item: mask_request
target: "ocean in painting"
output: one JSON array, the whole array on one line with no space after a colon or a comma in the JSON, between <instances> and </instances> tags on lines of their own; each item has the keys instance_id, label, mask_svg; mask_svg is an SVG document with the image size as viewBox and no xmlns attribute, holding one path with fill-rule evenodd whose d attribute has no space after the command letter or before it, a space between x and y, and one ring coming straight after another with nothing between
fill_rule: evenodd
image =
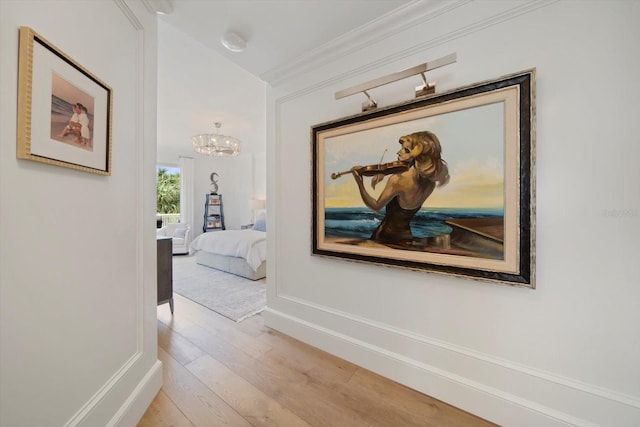
<instances>
[{"instance_id":1,"label":"ocean in painting","mask_svg":"<svg viewBox=\"0 0 640 427\"><path fill-rule=\"evenodd\" d=\"M51 107L52 121L56 121L56 115L58 118L64 117L68 121L73 114L72 104L52 94L51 99ZM88 116L90 120L90 123L93 123L93 115L88 112Z\"/></svg>"},{"instance_id":2,"label":"ocean in painting","mask_svg":"<svg viewBox=\"0 0 640 427\"><path fill-rule=\"evenodd\" d=\"M325 208L325 237L345 237L365 239L369 239L374 231L385 215L385 208L377 212L365 207L352 207L348 208ZM504 213L502 209L462 208L423 208L416 213L411 222L412 233L415 238L432 237L450 234L452 230L445 222L445 220L467 218L486 218L503 217Z\"/></svg>"}]
</instances>

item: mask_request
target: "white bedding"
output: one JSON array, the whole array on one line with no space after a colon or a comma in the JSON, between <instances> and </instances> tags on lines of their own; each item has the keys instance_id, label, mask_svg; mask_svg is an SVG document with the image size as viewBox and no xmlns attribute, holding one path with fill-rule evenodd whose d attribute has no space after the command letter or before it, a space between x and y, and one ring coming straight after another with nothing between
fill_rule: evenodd
<instances>
[{"instance_id":1,"label":"white bedding","mask_svg":"<svg viewBox=\"0 0 640 427\"><path fill-rule=\"evenodd\" d=\"M266 232L258 231L250 229L242 230L226 230L202 233L191 242L189 253L193 254L197 251L203 251L225 256L239 257L245 259L251 268L257 270L261 263L266 260Z\"/></svg>"}]
</instances>

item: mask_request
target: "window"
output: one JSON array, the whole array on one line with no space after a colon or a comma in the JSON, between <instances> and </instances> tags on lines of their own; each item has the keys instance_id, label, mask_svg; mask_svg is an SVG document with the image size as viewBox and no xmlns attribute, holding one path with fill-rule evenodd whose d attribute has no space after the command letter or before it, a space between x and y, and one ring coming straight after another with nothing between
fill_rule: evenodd
<instances>
[{"instance_id":1,"label":"window","mask_svg":"<svg viewBox=\"0 0 640 427\"><path fill-rule=\"evenodd\" d=\"M156 167L157 175L157 218L162 220L161 225L158 219L158 225L162 226L168 223L176 223L180 222L180 196L181 182L180 170L178 167L159 165Z\"/></svg>"}]
</instances>

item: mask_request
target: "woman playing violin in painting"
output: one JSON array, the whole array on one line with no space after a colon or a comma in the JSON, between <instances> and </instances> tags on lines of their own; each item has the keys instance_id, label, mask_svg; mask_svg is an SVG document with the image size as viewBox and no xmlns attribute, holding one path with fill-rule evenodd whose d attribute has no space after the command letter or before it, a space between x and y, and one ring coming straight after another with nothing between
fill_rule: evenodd
<instances>
[{"instance_id":1,"label":"woman playing violin in painting","mask_svg":"<svg viewBox=\"0 0 640 427\"><path fill-rule=\"evenodd\" d=\"M385 217L375 230L371 239L383 243L394 243L411 242L413 237L411 232L410 223L413 217L437 186L442 186L448 183L449 177L447 164L441 157L441 145L436 135L428 131L422 131L400 137L399 141L401 148L397 153L399 162L407 163L407 167L398 172L397 168L393 170L380 196L376 199L367 192L364 185L362 172L366 167L355 167L350 170L358 186L361 197L366 206L376 211L386 207ZM374 176L372 180L372 189L383 179L385 174L381 173Z\"/></svg>"}]
</instances>

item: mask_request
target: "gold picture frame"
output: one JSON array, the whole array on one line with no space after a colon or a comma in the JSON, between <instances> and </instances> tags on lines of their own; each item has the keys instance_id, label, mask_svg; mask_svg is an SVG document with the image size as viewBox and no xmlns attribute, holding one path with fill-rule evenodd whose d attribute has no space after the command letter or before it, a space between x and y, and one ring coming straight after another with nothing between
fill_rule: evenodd
<instances>
[{"instance_id":1,"label":"gold picture frame","mask_svg":"<svg viewBox=\"0 0 640 427\"><path fill-rule=\"evenodd\" d=\"M29 160L102 175L112 175L112 114L113 92L109 86L29 27L19 28L18 108L17 119L17 158Z\"/></svg>"},{"instance_id":2,"label":"gold picture frame","mask_svg":"<svg viewBox=\"0 0 640 427\"><path fill-rule=\"evenodd\" d=\"M312 254L464 277L535 289L535 68L420 99L312 126Z\"/></svg>"}]
</instances>

